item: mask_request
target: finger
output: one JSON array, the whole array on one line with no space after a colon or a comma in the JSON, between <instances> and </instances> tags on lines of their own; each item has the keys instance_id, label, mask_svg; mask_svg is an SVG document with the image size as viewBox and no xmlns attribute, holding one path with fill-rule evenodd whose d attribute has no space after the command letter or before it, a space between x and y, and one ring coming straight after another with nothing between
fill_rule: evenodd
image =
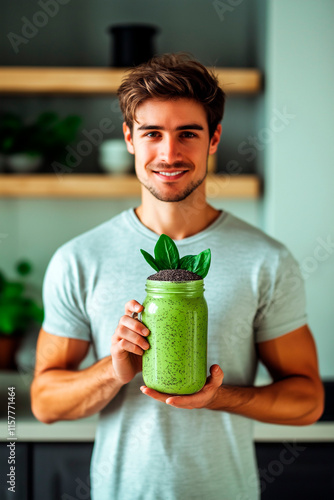
<instances>
[{"instance_id":1,"label":"finger","mask_svg":"<svg viewBox=\"0 0 334 500\"><path fill-rule=\"evenodd\" d=\"M205 392L213 391L211 389L215 389L222 385L223 377L223 373L219 365L212 365L210 368L210 374L207 378L206 384L205 385L202 390Z\"/></svg>"},{"instance_id":2,"label":"finger","mask_svg":"<svg viewBox=\"0 0 334 500\"><path fill-rule=\"evenodd\" d=\"M212 392L213 388L219 387L222 383L224 374L222 370L219 365L215 364L210 367L210 372L211 376L209 376L205 385L201 390L194 394L182 396L176 396L170 395L170 399L168 397L166 403L174 406L183 407L200 407L204 401L203 395L207 399L207 393L211 391Z\"/></svg>"},{"instance_id":3,"label":"finger","mask_svg":"<svg viewBox=\"0 0 334 500\"><path fill-rule=\"evenodd\" d=\"M142 356L143 354L145 349L143 349L139 346L138 345L123 338L123 339L120 340L119 345L120 351L124 353L131 353L136 354ZM120 358L123 356L117 356Z\"/></svg>"},{"instance_id":4,"label":"finger","mask_svg":"<svg viewBox=\"0 0 334 500\"><path fill-rule=\"evenodd\" d=\"M212 365L210 368L210 377L208 377L210 384L216 385L214 386L220 385L223 383L224 373L222 369L221 369L219 365Z\"/></svg>"},{"instance_id":5,"label":"finger","mask_svg":"<svg viewBox=\"0 0 334 500\"><path fill-rule=\"evenodd\" d=\"M147 386L143 385L145 386L141 386L140 389L142 392L144 394L156 400L161 402L166 403L166 400L172 395L168 394L159 392L147 387Z\"/></svg>"},{"instance_id":6,"label":"finger","mask_svg":"<svg viewBox=\"0 0 334 500\"><path fill-rule=\"evenodd\" d=\"M190 409L201 408L203 405L205 399L202 390L197 393L189 395L182 396L178 396L172 395L166 399L166 404L171 406L179 408Z\"/></svg>"},{"instance_id":7,"label":"finger","mask_svg":"<svg viewBox=\"0 0 334 500\"><path fill-rule=\"evenodd\" d=\"M192 408L201 407L203 400L203 396L198 393L192 395L182 396L178 396L170 394L162 393L149 388L146 386L141 386L140 389L144 394L156 400L174 407L181 408Z\"/></svg>"},{"instance_id":8,"label":"finger","mask_svg":"<svg viewBox=\"0 0 334 500\"><path fill-rule=\"evenodd\" d=\"M222 385L224 375L223 371L218 364L215 364L210 367L210 374L211 374L208 378L206 383L202 389L196 393L191 395L179 396L175 396L171 395L166 401L167 404L180 408L201 408L205 404L209 394L216 391L217 388Z\"/></svg>"},{"instance_id":9,"label":"finger","mask_svg":"<svg viewBox=\"0 0 334 500\"><path fill-rule=\"evenodd\" d=\"M129 316L125 315L120 319L119 325L120 329L124 327L137 333L143 336L148 336L150 332L146 326L138 320L134 318L130 318Z\"/></svg>"},{"instance_id":10,"label":"finger","mask_svg":"<svg viewBox=\"0 0 334 500\"><path fill-rule=\"evenodd\" d=\"M140 312L143 310L143 306L138 302L135 300L131 300L125 304L125 314L129 316L134 312Z\"/></svg>"},{"instance_id":11,"label":"finger","mask_svg":"<svg viewBox=\"0 0 334 500\"><path fill-rule=\"evenodd\" d=\"M138 346L142 349L145 350L149 348L149 344L147 340L140 334L138 334L132 330L129 329L124 326L120 326L117 332L116 343L121 341L124 340Z\"/></svg>"}]
</instances>

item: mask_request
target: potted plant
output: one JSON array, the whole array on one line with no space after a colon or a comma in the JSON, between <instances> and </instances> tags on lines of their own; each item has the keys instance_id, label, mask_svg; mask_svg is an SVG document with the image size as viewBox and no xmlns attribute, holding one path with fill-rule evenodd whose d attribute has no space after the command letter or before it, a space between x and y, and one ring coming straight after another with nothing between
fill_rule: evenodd
<instances>
[{"instance_id":1,"label":"potted plant","mask_svg":"<svg viewBox=\"0 0 334 500\"><path fill-rule=\"evenodd\" d=\"M0 120L0 155L3 155L5 166L11 171L20 173L33 172L40 168L44 160L61 160L67 155L66 146L75 140L79 126L81 122L81 118L77 116L68 116L61 120L55 112L44 112L38 116L36 122L25 123L20 116L12 113L7 113L2 116Z\"/></svg>"},{"instance_id":2,"label":"potted plant","mask_svg":"<svg viewBox=\"0 0 334 500\"><path fill-rule=\"evenodd\" d=\"M43 308L37 302L27 284L25 277L31 273L32 267L30 263L25 261L19 261L16 266L16 272L22 278L18 280L11 280L5 277L4 273L0 271L0 369L16 369L15 355L24 335L27 331L35 322L41 324L44 316Z\"/></svg>"}]
</instances>

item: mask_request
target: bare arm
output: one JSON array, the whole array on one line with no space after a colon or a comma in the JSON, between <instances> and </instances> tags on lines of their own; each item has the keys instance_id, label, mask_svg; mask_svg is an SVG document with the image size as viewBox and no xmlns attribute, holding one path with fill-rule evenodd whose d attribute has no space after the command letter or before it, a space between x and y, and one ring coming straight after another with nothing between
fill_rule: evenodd
<instances>
[{"instance_id":1,"label":"bare arm","mask_svg":"<svg viewBox=\"0 0 334 500\"><path fill-rule=\"evenodd\" d=\"M262 422L292 425L308 425L319 419L323 411L324 403L324 389L319 375L315 343L307 325L276 339L258 344L258 355L269 371L273 379L273 383L262 387L245 387L222 385L223 373L218 365L211 366L211 375L203 389L193 396L176 396L163 395L145 387L142 389L144 393L168 404L182 408L204 408L229 412L245 416Z\"/></svg>"},{"instance_id":2,"label":"bare arm","mask_svg":"<svg viewBox=\"0 0 334 500\"><path fill-rule=\"evenodd\" d=\"M319 419L323 411L324 399L324 390L318 371L318 367L315 344L309 328L305 326L279 338L258 344L258 356L267 368L273 379L273 383L262 387L238 387L222 386L215 404L216 409L221 409L246 416L261 421L271 423L293 425L308 425Z\"/></svg>"},{"instance_id":3,"label":"bare arm","mask_svg":"<svg viewBox=\"0 0 334 500\"><path fill-rule=\"evenodd\" d=\"M36 418L46 423L51 423L58 420L70 420L92 415L102 409L117 393L121 387L114 379L111 358L104 358L90 367L83 370L78 370L78 366L88 353L89 342L49 334L42 329L39 335L36 354L37 355L34 379L31 388L31 394L32 410Z\"/></svg>"},{"instance_id":4,"label":"bare arm","mask_svg":"<svg viewBox=\"0 0 334 500\"><path fill-rule=\"evenodd\" d=\"M50 423L60 420L71 420L89 416L103 409L116 395L124 384L128 383L141 369L141 357L144 349L148 347L148 342L142 337L148 333L142 333L143 325L137 320L130 317L137 305L141 311L142 307L135 300L126 304L125 310L126 314L122 317L114 334L111 339L111 356L105 357L86 369L78 370L80 363L85 357L89 348L89 342L50 334L41 329L37 345L35 374L31 389L31 398L32 410L37 419L45 423Z\"/></svg>"}]
</instances>

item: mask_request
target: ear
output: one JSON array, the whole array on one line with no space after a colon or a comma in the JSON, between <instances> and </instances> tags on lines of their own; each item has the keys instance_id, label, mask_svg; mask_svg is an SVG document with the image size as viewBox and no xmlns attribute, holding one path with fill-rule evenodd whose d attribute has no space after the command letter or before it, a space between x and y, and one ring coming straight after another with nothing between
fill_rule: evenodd
<instances>
[{"instance_id":1,"label":"ear","mask_svg":"<svg viewBox=\"0 0 334 500\"><path fill-rule=\"evenodd\" d=\"M216 129L210 141L209 149L209 153L210 155L215 153L217 150L220 139L222 128L221 124L218 124Z\"/></svg>"},{"instance_id":2,"label":"ear","mask_svg":"<svg viewBox=\"0 0 334 500\"><path fill-rule=\"evenodd\" d=\"M124 137L128 152L132 154L134 154L134 148L132 140L132 137L130 129L124 121L123 124L123 131Z\"/></svg>"}]
</instances>

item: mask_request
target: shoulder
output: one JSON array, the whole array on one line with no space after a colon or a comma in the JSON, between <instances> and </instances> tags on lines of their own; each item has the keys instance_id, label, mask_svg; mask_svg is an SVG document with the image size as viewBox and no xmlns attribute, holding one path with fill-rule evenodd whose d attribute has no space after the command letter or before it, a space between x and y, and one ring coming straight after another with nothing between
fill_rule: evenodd
<instances>
[{"instance_id":1,"label":"shoulder","mask_svg":"<svg viewBox=\"0 0 334 500\"><path fill-rule=\"evenodd\" d=\"M220 226L216 235L216 240L212 247L215 259L220 264L227 262L235 273L239 273L244 276L249 275L253 281L256 275L261 281L267 282L267 280L274 281L280 276L287 273L299 276L299 265L292 253L283 243L267 234L262 230L250 224L235 216L228 213L224 221Z\"/></svg>"},{"instance_id":2,"label":"shoulder","mask_svg":"<svg viewBox=\"0 0 334 500\"><path fill-rule=\"evenodd\" d=\"M110 255L117 250L119 246L124 244L124 241L127 237L127 227L129 223L128 209L93 228L75 237L61 245L54 253L51 260L53 264L61 265L71 267L76 267L81 264L85 266L93 266L93 263L103 259L105 255Z\"/></svg>"},{"instance_id":3,"label":"shoulder","mask_svg":"<svg viewBox=\"0 0 334 500\"><path fill-rule=\"evenodd\" d=\"M285 255L288 251L285 245L281 242L265 233L263 230L229 213L228 212L224 223L221 227L224 235L228 237L228 242L235 242L235 245L242 249L242 248L246 251L260 251L261 254L265 255L268 253L272 255L276 254Z\"/></svg>"},{"instance_id":4,"label":"shoulder","mask_svg":"<svg viewBox=\"0 0 334 500\"><path fill-rule=\"evenodd\" d=\"M62 245L58 248L57 252L61 254L73 254L77 255L94 254L99 251L106 249L117 239L122 237L126 232L126 227L128 220L128 211L124 211L108 220L89 230L73 238Z\"/></svg>"}]
</instances>

